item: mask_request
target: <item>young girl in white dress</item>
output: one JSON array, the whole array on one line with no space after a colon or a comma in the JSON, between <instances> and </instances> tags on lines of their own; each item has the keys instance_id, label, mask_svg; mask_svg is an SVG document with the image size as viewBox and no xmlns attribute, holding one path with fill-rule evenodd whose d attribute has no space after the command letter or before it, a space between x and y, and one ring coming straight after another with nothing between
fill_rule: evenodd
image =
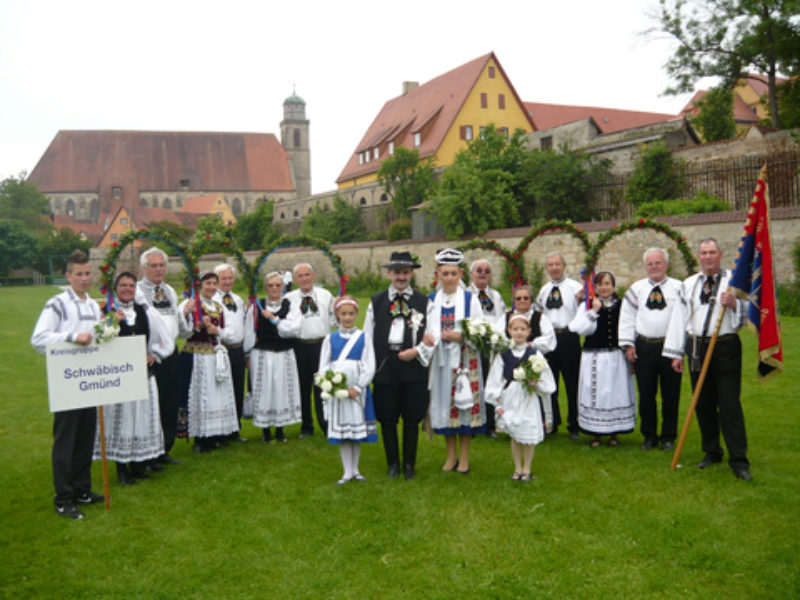
<instances>
[{"instance_id":1,"label":"young girl in white dress","mask_svg":"<svg viewBox=\"0 0 800 600\"><path fill-rule=\"evenodd\" d=\"M532 328L525 314L514 314L509 319L508 328L511 344L506 351L496 356L490 369L485 392L486 401L495 403L497 431L508 433L511 438L511 451L515 468L511 480L528 481L532 479L531 466L535 445L543 441L545 432L552 425L552 411L550 395L556 388L551 369L536 346L527 342ZM533 382L534 392L526 391L521 381L514 379L513 372L523 362L536 355L540 356L544 365L540 377ZM542 414L543 405L546 413Z\"/></svg>"},{"instance_id":2,"label":"young girl in white dress","mask_svg":"<svg viewBox=\"0 0 800 600\"><path fill-rule=\"evenodd\" d=\"M597 295L592 301L590 310L583 303L569 326L570 330L585 337L581 359L578 398L578 424L582 431L594 435L589 447L596 448L601 445L601 435L610 435L608 446L615 447L619 445L618 434L634 431L636 417L635 390L632 374L624 353L618 344L618 327L621 303L615 292L615 279L610 271L600 271L596 274L594 286Z\"/></svg>"},{"instance_id":3,"label":"young girl in white dress","mask_svg":"<svg viewBox=\"0 0 800 600\"><path fill-rule=\"evenodd\" d=\"M342 372L346 377L349 392L345 398L336 397L331 391L331 398L324 401L325 415L328 425L328 443L340 445L340 454L344 471L343 475L335 484L342 485L352 480L365 482L365 478L359 470L360 446L361 442L376 442L378 438L375 413L369 386L375 372L375 361L372 341L367 334L356 328L355 323L359 308L357 303L351 296L343 296L334 302L334 311L341 328L325 338L321 346L319 373L324 373L329 369Z\"/></svg>"}]
</instances>

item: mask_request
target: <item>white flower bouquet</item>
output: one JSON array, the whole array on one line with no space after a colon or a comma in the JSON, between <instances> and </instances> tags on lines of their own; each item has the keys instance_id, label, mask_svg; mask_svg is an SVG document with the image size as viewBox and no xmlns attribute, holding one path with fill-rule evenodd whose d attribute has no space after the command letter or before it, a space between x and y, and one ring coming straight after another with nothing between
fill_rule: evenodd
<instances>
[{"instance_id":1,"label":"white flower bouquet","mask_svg":"<svg viewBox=\"0 0 800 600\"><path fill-rule=\"evenodd\" d=\"M541 353L537 352L519 365L513 372L513 376L514 380L521 382L524 390L528 393L533 393L536 381L540 378L545 367L548 363Z\"/></svg>"},{"instance_id":2,"label":"white flower bouquet","mask_svg":"<svg viewBox=\"0 0 800 600\"><path fill-rule=\"evenodd\" d=\"M481 318L466 318L460 321L460 325L465 341L471 345L483 356L490 359L495 355L504 351L507 347L507 342L501 331L497 331L491 323Z\"/></svg>"},{"instance_id":3,"label":"white flower bouquet","mask_svg":"<svg viewBox=\"0 0 800 600\"><path fill-rule=\"evenodd\" d=\"M325 371L316 373L314 377L314 382L322 391L321 397L325 400L329 400L334 397L342 399L349 397L349 388L347 382L347 378L345 374L337 370L329 369Z\"/></svg>"},{"instance_id":4,"label":"white flower bouquet","mask_svg":"<svg viewBox=\"0 0 800 600\"><path fill-rule=\"evenodd\" d=\"M94 326L95 341L99 343L109 341L119 336L120 328L115 316L112 315L100 320Z\"/></svg>"}]
</instances>

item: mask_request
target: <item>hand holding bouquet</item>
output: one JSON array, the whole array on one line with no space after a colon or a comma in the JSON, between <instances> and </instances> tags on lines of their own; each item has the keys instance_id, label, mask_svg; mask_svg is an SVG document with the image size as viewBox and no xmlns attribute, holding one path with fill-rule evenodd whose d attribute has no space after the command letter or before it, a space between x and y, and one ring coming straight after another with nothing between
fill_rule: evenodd
<instances>
[{"instance_id":1,"label":"hand holding bouquet","mask_svg":"<svg viewBox=\"0 0 800 600\"><path fill-rule=\"evenodd\" d=\"M544 369L547 364L546 360L541 353L537 352L526 360L522 361L518 367L513 370L513 379L521 382L524 390L528 393L534 393L536 383L539 379Z\"/></svg>"},{"instance_id":2,"label":"hand holding bouquet","mask_svg":"<svg viewBox=\"0 0 800 600\"><path fill-rule=\"evenodd\" d=\"M322 391L322 399L329 400L334 397L342 399L350 396L347 382L347 378L345 374L337 370L329 369L325 371L316 373L314 377L314 382Z\"/></svg>"},{"instance_id":3,"label":"hand holding bouquet","mask_svg":"<svg viewBox=\"0 0 800 600\"><path fill-rule=\"evenodd\" d=\"M119 336L120 329L117 318L112 313L109 316L97 322L94 326L94 332L95 340L99 343L111 340Z\"/></svg>"},{"instance_id":4,"label":"hand holding bouquet","mask_svg":"<svg viewBox=\"0 0 800 600\"><path fill-rule=\"evenodd\" d=\"M507 341L501 332L497 331L491 323L483 319L477 318L466 318L460 321L460 326L464 337L464 341L471 345L483 356L490 359L495 355L503 351L507 348Z\"/></svg>"}]
</instances>

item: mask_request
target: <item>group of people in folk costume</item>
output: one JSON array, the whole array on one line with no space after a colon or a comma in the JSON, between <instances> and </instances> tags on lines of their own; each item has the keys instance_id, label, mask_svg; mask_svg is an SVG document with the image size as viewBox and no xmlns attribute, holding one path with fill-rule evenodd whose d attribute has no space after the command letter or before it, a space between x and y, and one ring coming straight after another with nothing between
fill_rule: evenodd
<instances>
[{"instance_id":1,"label":"group of people in folk costume","mask_svg":"<svg viewBox=\"0 0 800 600\"><path fill-rule=\"evenodd\" d=\"M247 364L253 424L262 429L262 441L286 442L285 427L301 423L300 439L314 434L314 415L330 443L339 445L343 471L337 485L366 479L359 469L360 443L378 441L378 422L390 477L415 478L419 428L427 414L433 433L445 436L445 471L470 472L470 442L477 433L497 437L497 430L510 435L515 481L530 481L534 447L563 424L557 396L561 379L567 396L566 428L572 441L589 434L591 447L619 445L618 435L635 429L637 385L643 450L674 448L681 380L686 353L694 387L720 306L728 308L697 408L704 454L699 469L722 461L720 430L728 447L729 463L738 479L751 480L740 395L741 347L737 333L743 323L746 305L727 291L730 273L721 268L722 251L711 237L698 245L701 272L682 282L667 276L669 254L662 248L649 248L642 258L647 277L634 282L619 299L613 273L603 270L594 275L594 295L586 303L583 285L566 277L567 263L560 253L550 253L544 261L549 280L536 295L527 284L514 289L511 310L491 284L491 263L481 258L469 266L470 286L463 285L463 253L450 247L436 253L437 290L427 296L411 288L412 274L420 266L409 252L393 252L385 268L392 285L370 298L361 331L355 326L360 306L351 296L336 298L316 284L311 264L297 264L291 273L298 289L286 293L284 274L272 271L265 276L266 296L251 307L232 291L237 271L228 263L200 276L199 296L181 301L165 280L167 256L155 247L141 254L142 280L127 271L116 276L113 303L102 310L88 295L92 275L87 256L77 251L68 259L67 278L71 287L48 301L33 332L32 343L39 352L52 342L92 343L94 323L113 312L121 323L120 335L146 335L150 388L148 400L108 406L105 412L107 456L116 462L120 483L131 484L177 462L169 453L177 436L193 437L199 454L244 438L240 436ZM55 412L52 457L56 513L82 519L79 505L105 500L91 490L90 465L98 451L95 408ZM489 360L468 343L461 324L472 317L487 320L508 337L508 348ZM661 430L655 396L661 388ZM178 335L186 340L179 354L175 342ZM402 447L397 431L402 420Z\"/></svg>"}]
</instances>

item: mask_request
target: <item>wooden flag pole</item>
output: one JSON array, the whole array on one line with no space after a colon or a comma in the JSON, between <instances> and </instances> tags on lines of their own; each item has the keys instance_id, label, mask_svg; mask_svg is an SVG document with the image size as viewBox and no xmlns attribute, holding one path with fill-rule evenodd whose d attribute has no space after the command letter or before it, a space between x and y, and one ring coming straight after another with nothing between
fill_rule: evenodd
<instances>
[{"instance_id":1,"label":"wooden flag pole","mask_svg":"<svg viewBox=\"0 0 800 600\"><path fill-rule=\"evenodd\" d=\"M98 408L99 432L101 451L101 458L103 481L104 499L106 511L110 509L110 501L108 469L106 454L105 432L104 419L104 410L101 404Z\"/></svg>"},{"instance_id":2,"label":"wooden flag pole","mask_svg":"<svg viewBox=\"0 0 800 600\"><path fill-rule=\"evenodd\" d=\"M705 380L712 355L716 345L724 315L727 309L725 305L720 304L721 308L720 313L716 322L713 334L706 351L703 363L693 394L680 436L677 443L671 465L671 471L676 469L689 427Z\"/></svg>"}]
</instances>

